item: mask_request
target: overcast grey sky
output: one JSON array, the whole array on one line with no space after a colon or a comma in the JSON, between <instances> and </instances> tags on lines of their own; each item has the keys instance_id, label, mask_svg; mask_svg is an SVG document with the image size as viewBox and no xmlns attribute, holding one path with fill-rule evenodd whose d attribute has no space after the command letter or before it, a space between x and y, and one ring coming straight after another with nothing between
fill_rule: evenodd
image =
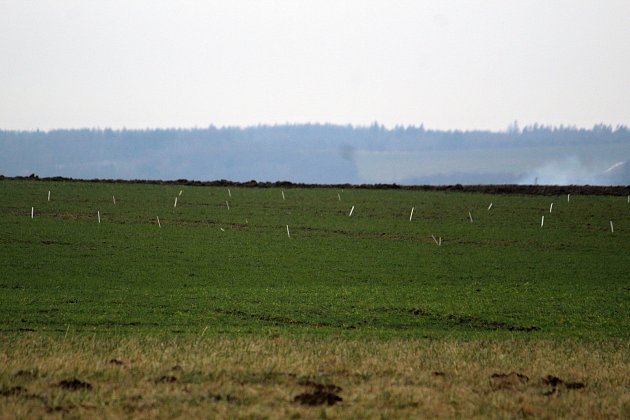
<instances>
[{"instance_id":1,"label":"overcast grey sky","mask_svg":"<svg viewBox=\"0 0 630 420\"><path fill-rule=\"evenodd\" d=\"M630 1L531 0L463 1L378 1L354 0L276 1L36 0L0 0L0 129L37 129L91 127L127 128L320 122L367 124L376 120L386 125L411 124L440 129L504 129L516 119L522 125L535 123L589 126L599 122L630 125Z\"/></svg>"}]
</instances>

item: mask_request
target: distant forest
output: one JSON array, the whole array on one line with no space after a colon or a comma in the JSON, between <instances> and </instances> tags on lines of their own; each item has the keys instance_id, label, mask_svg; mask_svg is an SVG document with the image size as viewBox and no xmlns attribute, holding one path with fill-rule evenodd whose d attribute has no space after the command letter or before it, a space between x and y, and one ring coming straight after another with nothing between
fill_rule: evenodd
<instances>
[{"instance_id":1,"label":"distant forest","mask_svg":"<svg viewBox=\"0 0 630 420\"><path fill-rule=\"evenodd\" d=\"M57 176L91 179L176 179L250 181L285 181L315 183L485 184L532 183L563 184L630 185L630 175L626 161L630 160L630 131L624 126L597 125L590 129L561 126L551 127L536 124L521 128L515 122L504 132L478 131L443 131L426 129L422 126L402 126L389 129L375 123L363 127L326 124L263 125L246 127L225 127L153 129L79 129L40 131L0 131L0 174L7 176Z\"/></svg>"}]
</instances>

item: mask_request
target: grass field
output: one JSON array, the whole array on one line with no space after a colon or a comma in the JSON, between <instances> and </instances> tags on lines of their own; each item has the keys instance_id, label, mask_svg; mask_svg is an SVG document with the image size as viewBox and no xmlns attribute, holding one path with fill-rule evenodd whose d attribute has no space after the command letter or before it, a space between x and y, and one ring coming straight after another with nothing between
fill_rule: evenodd
<instances>
[{"instance_id":1,"label":"grass field","mask_svg":"<svg viewBox=\"0 0 630 420\"><path fill-rule=\"evenodd\" d=\"M284 416L404 416L413 415L462 416L623 416L629 415L630 247L630 205L625 196L532 196L390 190L221 188L164 185L26 181L0 180L0 356L6 368L1 369L0 418L14 412L27 417L44 409L60 415L186 415L210 409L214 416L273 416L274 409ZM343 403L324 408L296 407L291 397L316 383L342 386ZM65 376L80 376L96 386L94 390L74 392L52 386ZM566 390L539 382L547 374L587 384L584 389ZM157 385L154 378L181 363L174 383ZM272 375L254 387L240 375ZM509 373L513 370L530 377L526 383L516 376L490 378L493 373ZM115 372L107 360L118 358L125 364ZM151 384L151 404L143 397L147 384ZM17 372L38 369L22 378ZM180 396L189 388L190 399Z\"/></svg>"}]
</instances>

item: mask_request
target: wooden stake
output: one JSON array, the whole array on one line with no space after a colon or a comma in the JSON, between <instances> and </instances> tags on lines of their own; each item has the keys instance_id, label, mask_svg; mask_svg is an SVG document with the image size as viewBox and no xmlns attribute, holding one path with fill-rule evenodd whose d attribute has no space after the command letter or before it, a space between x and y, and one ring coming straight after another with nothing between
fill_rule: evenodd
<instances>
[{"instance_id":1,"label":"wooden stake","mask_svg":"<svg viewBox=\"0 0 630 420\"><path fill-rule=\"evenodd\" d=\"M31 217L33 220L34 216L34 207L32 207L31 212Z\"/></svg>"},{"instance_id":2,"label":"wooden stake","mask_svg":"<svg viewBox=\"0 0 630 420\"><path fill-rule=\"evenodd\" d=\"M287 234L289 239L291 239L289 228L289 227L290 226L286 225Z\"/></svg>"},{"instance_id":3,"label":"wooden stake","mask_svg":"<svg viewBox=\"0 0 630 420\"><path fill-rule=\"evenodd\" d=\"M611 233L615 233L614 232L613 222L611 220L610 223Z\"/></svg>"},{"instance_id":4,"label":"wooden stake","mask_svg":"<svg viewBox=\"0 0 630 420\"><path fill-rule=\"evenodd\" d=\"M115 204L116 206L116 201L115 196L112 196L114 206Z\"/></svg>"},{"instance_id":5,"label":"wooden stake","mask_svg":"<svg viewBox=\"0 0 630 420\"><path fill-rule=\"evenodd\" d=\"M101 222L100 211L97 211L98 223L100 224Z\"/></svg>"},{"instance_id":6,"label":"wooden stake","mask_svg":"<svg viewBox=\"0 0 630 420\"><path fill-rule=\"evenodd\" d=\"M493 206L493 202L492 204L491 202L487 210L489 211L492 207Z\"/></svg>"},{"instance_id":7,"label":"wooden stake","mask_svg":"<svg viewBox=\"0 0 630 420\"><path fill-rule=\"evenodd\" d=\"M228 189L228 194L231 199L231 192L229 188Z\"/></svg>"},{"instance_id":8,"label":"wooden stake","mask_svg":"<svg viewBox=\"0 0 630 420\"><path fill-rule=\"evenodd\" d=\"M350 211L349 216L352 216L353 210L354 210L354 206L353 205Z\"/></svg>"},{"instance_id":9,"label":"wooden stake","mask_svg":"<svg viewBox=\"0 0 630 420\"><path fill-rule=\"evenodd\" d=\"M543 214L541 221L541 226L540 224L541 228L542 228L544 224L544 216Z\"/></svg>"},{"instance_id":10,"label":"wooden stake","mask_svg":"<svg viewBox=\"0 0 630 420\"><path fill-rule=\"evenodd\" d=\"M442 238L440 237L439 236L439 241L438 246L441 246L442 242Z\"/></svg>"},{"instance_id":11,"label":"wooden stake","mask_svg":"<svg viewBox=\"0 0 630 420\"><path fill-rule=\"evenodd\" d=\"M414 210L415 207L412 207L409 219L410 222L412 219L413 214Z\"/></svg>"},{"instance_id":12,"label":"wooden stake","mask_svg":"<svg viewBox=\"0 0 630 420\"><path fill-rule=\"evenodd\" d=\"M339 193L337 194L338 196L338 200L341 201L341 198ZM630 199L630 196L629 197ZM630 204L630 201L629 202Z\"/></svg>"},{"instance_id":13,"label":"wooden stake","mask_svg":"<svg viewBox=\"0 0 630 420\"><path fill-rule=\"evenodd\" d=\"M570 200L570 194L567 194L567 201L569 204Z\"/></svg>"},{"instance_id":14,"label":"wooden stake","mask_svg":"<svg viewBox=\"0 0 630 420\"><path fill-rule=\"evenodd\" d=\"M285 197L284 192L285 191L281 190L283 200L285 200Z\"/></svg>"},{"instance_id":15,"label":"wooden stake","mask_svg":"<svg viewBox=\"0 0 630 420\"><path fill-rule=\"evenodd\" d=\"M431 236L434 241L436 244L437 245L439 246L439 242L438 241L433 234Z\"/></svg>"},{"instance_id":16,"label":"wooden stake","mask_svg":"<svg viewBox=\"0 0 630 420\"><path fill-rule=\"evenodd\" d=\"M50 199L51 193L49 189L48 194L48 202L50 202Z\"/></svg>"},{"instance_id":17,"label":"wooden stake","mask_svg":"<svg viewBox=\"0 0 630 420\"><path fill-rule=\"evenodd\" d=\"M174 206L174 208L176 208L178 199L178 197L175 197Z\"/></svg>"},{"instance_id":18,"label":"wooden stake","mask_svg":"<svg viewBox=\"0 0 630 420\"><path fill-rule=\"evenodd\" d=\"M469 218L471 223L473 223L473 219L470 210L469 212Z\"/></svg>"},{"instance_id":19,"label":"wooden stake","mask_svg":"<svg viewBox=\"0 0 630 420\"><path fill-rule=\"evenodd\" d=\"M226 199L225 203L226 202L227 209L229 212L230 209L228 201Z\"/></svg>"},{"instance_id":20,"label":"wooden stake","mask_svg":"<svg viewBox=\"0 0 630 420\"><path fill-rule=\"evenodd\" d=\"M551 213L553 208L553 203L551 203L549 211L549 213Z\"/></svg>"},{"instance_id":21,"label":"wooden stake","mask_svg":"<svg viewBox=\"0 0 630 420\"><path fill-rule=\"evenodd\" d=\"M161 225L159 217L160 216L156 216L157 220L157 222L160 229L161 227Z\"/></svg>"},{"instance_id":22,"label":"wooden stake","mask_svg":"<svg viewBox=\"0 0 630 420\"><path fill-rule=\"evenodd\" d=\"M179 196L181 196L183 191L184 190L180 190L179 192Z\"/></svg>"}]
</instances>

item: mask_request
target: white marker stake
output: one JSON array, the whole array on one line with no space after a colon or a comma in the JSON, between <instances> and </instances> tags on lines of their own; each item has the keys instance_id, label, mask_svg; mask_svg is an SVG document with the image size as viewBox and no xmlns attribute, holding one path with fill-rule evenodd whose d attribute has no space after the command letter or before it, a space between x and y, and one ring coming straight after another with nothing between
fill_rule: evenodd
<instances>
[{"instance_id":1,"label":"white marker stake","mask_svg":"<svg viewBox=\"0 0 630 420\"><path fill-rule=\"evenodd\" d=\"M341 198L339 193L337 194L338 196L338 200L341 201ZM630 197L629 195L629 199L630 200ZM629 200L629 203L630 203L630 201Z\"/></svg>"},{"instance_id":2,"label":"white marker stake","mask_svg":"<svg viewBox=\"0 0 630 420\"><path fill-rule=\"evenodd\" d=\"M541 221L541 229L543 227L544 223L544 216L543 214Z\"/></svg>"},{"instance_id":3,"label":"white marker stake","mask_svg":"<svg viewBox=\"0 0 630 420\"><path fill-rule=\"evenodd\" d=\"M116 203L115 196L112 196L114 206L115 204L116 206Z\"/></svg>"},{"instance_id":4,"label":"white marker stake","mask_svg":"<svg viewBox=\"0 0 630 420\"><path fill-rule=\"evenodd\" d=\"M487 210L489 211L492 207L493 206L493 202L492 204L491 202Z\"/></svg>"},{"instance_id":5,"label":"white marker stake","mask_svg":"<svg viewBox=\"0 0 630 420\"><path fill-rule=\"evenodd\" d=\"M570 194L567 194L567 201L569 204L570 200Z\"/></svg>"},{"instance_id":6,"label":"white marker stake","mask_svg":"<svg viewBox=\"0 0 630 420\"><path fill-rule=\"evenodd\" d=\"M174 205L174 209L177 205L178 197L175 197Z\"/></svg>"},{"instance_id":7,"label":"white marker stake","mask_svg":"<svg viewBox=\"0 0 630 420\"><path fill-rule=\"evenodd\" d=\"M179 196L181 196L183 191L184 190L180 190L179 192Z\"/></svg>"},{"instance_id":8,"label":"white marker stake","mask_svg":"<svg viewBox=\"0 0 630 420\"><path fill-rule=\"evenodd\" d=\"M615 233L614 232L613 222L611 220L610 223L611 233Z\"/></svg>"},{"instance_id":9,"label":"white marker stake","mask_svg":"<svg viewBox=\"0 0 630 420\"><path fill-rule=\"evenodd\" d=\"M469 218L471 223L473 223L473 219L470 211L469 214Z\"/></svg>"},{"instance_id":10,"label":"white marker stake","mask_svg":"<svg viewBox=\"0 0 630 420\"><path fill-rule=\"evenodd\" d=\"M156 216L157 220L157 221L159 228L161 228L161 224L159 218L159 216Z\"/></svg>"},{"instance_id":11,"label":"white marker stake","mask_svg":"<svg viewBox=\"0 0 630 420\"><path fill-rule=\"evenodd\" d=\"M629 205L630 203L630 195L628 195L628 200L627 198Z\"/></svg>"},{"instance_id":12,"label":"white marker stake","mask_svg":"<svg viewBox=\"0 0 630 420\"><path fill-rule=\"evenodd\" d=\"M442 240L441 236L440 238L439 236L439 241L438 246L441 246Z\"/></svg>"},{"instance_id":13,"label":"white marker stake","mask_svg":"<svg viewBox=\"0 0 630 420\"><path fill-rule=\"evenodd\" d=\"M415 207L412 207L409 219L410 222L412 219L413 214L414 210Z\"/></svg>"},{"instance_id":14,"label":"white marker stake","mask_svg":"<svg viewBox=\"0 0 630 420\"><path fill-rule=\"evenodd\" d=\"M229 188L228 189L228 194L231 199L231 192Z\"/></svg>"},{"instance_id":15,"label":"white marker stake","mask_svg":"<svg viewBox=\"0 0 630 420\"><path fill-rule=\"evenodd\" d=\"M221 231L224 232L225 232L224 228L220 228Z\"/></svg>"},{"instance_id":16,"label":"white marker stake","mask_svg":"<svg viewBox=\"0 0 630 420\"><path fill-rule=\"evenodd\" d=\"M283 200L285 200L285 196L283 190L281 191Z\"/></svg>"},{"instance_id":17,"label":"white marker stake","mask_svg":"<svg viewBox=\"0 0 630 420\"><path fill-rule=\"evenodd\" d=\"M551 214L553 207L553 203L551 203L549 211Z\"/></svg>"},{"instance_id":18,"label":"white marker stake","mask_svg":"<svg viewBox=\"0 0 630 420\"><path fill-rule=\"evenodd\" d=\"M350 211L349 216L352 216L353 210L354 210L354 206L353 205Z\"/></svg>"},{"instance_id":19,"label":"white marker stake","mask_svg":"<svg viewBox=\"0 0 630 420\"><path fill-rule=\"evenodd\" d=\"M34 216L34 207L32 207L31 212L31 217L33 220Z\"/></svg>"},{"instance_id":20,"label":"white marker stake","mask_svg":"<svg viewBox=\"0 0 630 420\"><path fill-rule=\"evenodd\" d=\"M98 221L99 225L101 222L100 211L97 211Z\"/></svg>"},{"instance_id":21,"label":"white marker stake","mask_svg":"<svg viewBox=\"0 0 630 420\"><path fill-rule=\"evenodd\" d=\"M50 197L51 193L49 189L48 194L48 201L50 201Z\"/></svg>"},{"instance_id":22,"label":"white marker stake","mask_svg":"<svg viewBox=\"0 0 630 420\"><path fill-rule=\"evenodd\" d=\"M431 235L432 238L436 244L437 245L439 246L439 243L437 239L436 239L434 235Z\"/></svg>"},{"instance_id":23,"label":"white marker stake","mask_svg":"<svg viewBox=\"0 0 630 420\"><path fill-rule=\"evenodd\" d=\"M287 234L289 239L291 239L289 228L288 224L287 226L286 224Z\"/></svg>"},{"instance_id":24,"label":"white marker stake","mask_svg":"<svg viewBox=\"0 0 630 420\"><path fill-rule=\"evenodd\" d=\"M230 209L228 201L226 199L225 203L226 202L227 209L229 212Z\"/></svg>"}]
</instances>

